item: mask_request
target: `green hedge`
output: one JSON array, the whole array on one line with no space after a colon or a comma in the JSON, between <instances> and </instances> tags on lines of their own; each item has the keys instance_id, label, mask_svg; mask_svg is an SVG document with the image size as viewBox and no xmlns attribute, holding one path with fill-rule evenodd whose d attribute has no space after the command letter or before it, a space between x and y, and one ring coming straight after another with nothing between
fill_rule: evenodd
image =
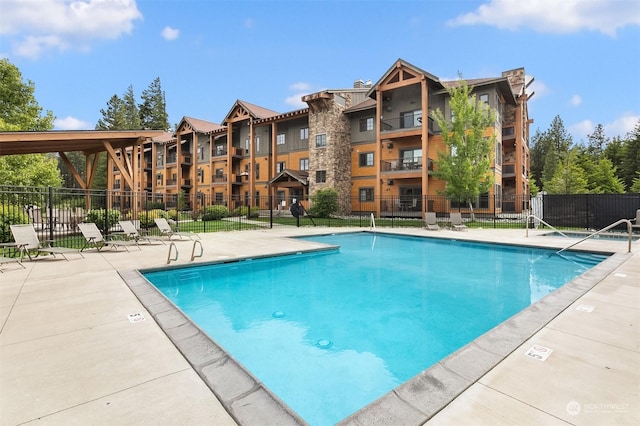
<instances>
[{"instance_id":1,"label":"green hedge","mask_svg":"<svg viewBox=\"0 0 640 426\"><path fill-rule=\"evenodd\" d=\"M229 216L229 211L227 207L222 205L213 205L205 208L202 216L202 220L205 221L221 220L222 219Z\"/></svg>"}]
</instances>

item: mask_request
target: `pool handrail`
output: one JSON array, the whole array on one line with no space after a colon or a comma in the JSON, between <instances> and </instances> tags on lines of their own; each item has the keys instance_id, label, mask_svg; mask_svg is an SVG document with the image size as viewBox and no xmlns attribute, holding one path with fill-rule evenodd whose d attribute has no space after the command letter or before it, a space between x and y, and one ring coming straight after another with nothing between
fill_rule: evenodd
<instances>
[{"instance_id":1,"label":"pool handrail","mask_svg":"<svg viewBox=\"0 0 640 426\"><path fill-rule=\"evenodd\" d=\"M621 219L611 224L606 227L592 233L576 242L575 242L568 246L562 249L557 251L556 254L560 254L561 252L566 250L592 237L608 230L620 224L625 223L627 224L628 236L628 249L627 253L631 253L632 237L632 225L630 219Z\"/></svg>"},{"instance_id":2,"label":"pool handrail","mask_svg":"<svg viewBox=\"0 0 640 426\"><path fill-rule=\"evenodd\" d=\"M375 218L373 213L371 213L370 228L371 231L372 229L375 233L376 229Z\"/></svg>"},{"instance_id":3,"label":"pool handrail","mask_svg":"<svg viewBox=\"0 0 640 426\"><path fill-rule=\"evenodd\" d=\"M193 260L197 257L202 257L203 255L203 248L202 244L200 240L194 240L194 243L192 248L191 257L191 261L195 261ZM199 255L195 255L196 244L200 246L200 251Z\"/></svg>"},{"instance_id":4,"label":"pool handrail","mask_svg":"<svg viewBox=\"0 0 640 426\"><path fill-rule=\"evenodd\" d=\"M171 242L169 246L169 248L167 260L166 264L170 264L171 261L177 261L179 256L178 250L176 244L173 242ZM175 249L175 258L171 258L172 247L173 248Z\"/></svg>"},{"instance_id":5,"label":"pool handrail","mask_svg":"<svg viewBox=\"0 0 640 426\"><path fill-rule=\"evenodd\" d=\"M552 229L556 232L563 236L568 238L568 236L561 231L557 229L551 225L535 215L531 214L529 214L526 219L525 226L526 224L526 237L528 237L528 233L529 227L528 228L529 223L529 219L533 218L537 220Z\"/></svg>"}]
</instances>

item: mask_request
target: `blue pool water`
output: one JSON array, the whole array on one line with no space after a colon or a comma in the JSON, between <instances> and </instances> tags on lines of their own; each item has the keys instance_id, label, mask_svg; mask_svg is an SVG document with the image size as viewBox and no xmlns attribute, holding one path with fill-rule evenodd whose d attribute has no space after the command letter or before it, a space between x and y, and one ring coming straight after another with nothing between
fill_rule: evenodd
<instances>
[{"instance_id":1,"label":"blue pool water","mask_svg":"<svg viewBox=\"0 0 640 426\"><path fill-rule=\"evenodd\" d=\"M337 250L145 273L146 277L209 335L311 425L331 425L378 398L601 261L605 256L569 252L559 256L549 250L446 240L357 233L311 237L305 239L340 246Z\"/></svg>"}]
</instances>

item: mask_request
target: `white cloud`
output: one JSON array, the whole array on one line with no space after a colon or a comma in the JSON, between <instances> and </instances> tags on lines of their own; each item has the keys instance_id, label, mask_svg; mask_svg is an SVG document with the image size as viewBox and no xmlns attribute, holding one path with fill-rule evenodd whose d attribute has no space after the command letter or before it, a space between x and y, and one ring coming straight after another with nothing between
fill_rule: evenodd
<instances>
[{"instance_id":1,"label":"white cloud","mask_svg":"<svg viewBox=\"0 0 640 426\"><path fill-rule=\"evenodd\" d=\"M612 122L603 125L605 133L608 137L612 137L619 136L623 138L629 133L632 132L635 127L638 123L640 119L640 115L630 113L626 113L621 116L617 118Z\"/></svg>"},{"instance_id":2,"label":"white cloud","mask_svg":"<svg viewBox=\"0 0 640 426\"><path fill-rule=\"evenodd\" d=\"M291 84L289 87L290 90L301 91L310 91L311 89L311 85L307 83L303 82L298 82Z\"/></svg>"},{"instance_id":3,"label":"white cloud","mask_svg":"<svg viewBox=\"0 0 640 426\"><path fill-rule=\"evenodd\" d=\"M179 36L180 31L179 29L175 29L169 26L166 26L161 32L162 37L167 40L174 40L178 38Z\"/></svg>"},{"instance_id":4,"label":"white cloud","mask_svg":"<svg viewBox=\"0 0 640 426\"><path fill-rule=\"evenodd\" d=\"M549 94L551 91L547 85L543 82L538 80L534 80L528 88L527 91L528 95L534 94L532 100L536 100Z\"/></svg>"},{"instance_id":5,"label":"white cloud","mask_svg":"<svg viewBox=\"0 0 640 426\"><path fill-rule=\"evenodd\" d=\"M67 117L55 120L54 125L54 130L93 130L96 126L94 124L87 122L71 116L67 116Z\"/></svg>"},{"instance_id":6,"label":"white cloud","mask_svg":"<svg viewBox=\"0 0 640 426\"><path fill-rule=\"evenodd\" d=\"M535 0L531 1L513 0L488 0L488 3L483 4L474 12L463 14L448 22L451 26L484 24L503 29L517 30L526 27L542 33L574 33L582 30L597 31L609 36L615 37L617 30L628 25L640 25L640 4L635 0Z\"/></svg>"},{"instance_id":7,"label":"white cloud","mask_svg":"<svg viewBox=\"0 0 640 426\"><path fill-rule=\"evenodd\" d=\"M296 109L300 109L308 107L307 106L306 102L302 102L301 98L305 95L310 94L307 92L300 92L292 95L286 98L285 99L285 104L286 104Z\"/></svg>"},{"instance_id":8,"label":"white cloud","mask_svg":"<svg viewBox=\"0 0 640 426\"><path fill-rule=\"evenodd\" d=\"M640 115L629 113L625 113L609 123L598 123L603 125L605 135L609 138L619 137L623 138L634 129L640 119ZM596 124L592 120L586 119L567 127L572 136L573 136L574 142L585 141L587 140L589 134L593 133Z\"/></svg>"},{"instance_id":9,"label":"white cloud","mask_svg":"<svg viewBox=\"0 0 640 426\"><path fill-rule=\"evenodd\" d=\"M581 96L577 95L573 95L570 100L569 103L571 106L579 106L582 104L582 100Z\"/></svg>"},{"instance_id":10,"label":"white cloud","mask_svg":"<svg viewBox=\"0 0 640 426\"><path fill-rule=\"evenodd\" d=\"M250 29L254 28L255 24L255 20L252 18L246 18L244 22L244 27L248 29Z\"/></svg>"},{"instance_id":11,"label":"white cloud","mask_svg":"<svg viewBox=\"0 0 640 426\"><path fill-rule=\"evenodd\" d=\"M587 135L593 132L595 127L594 123L590 120L584 120L574 124L568 127L568 132L572 135L574 144L579 142L587 140Z\"/></svg>"},{"instance_id":12,"label":"white cloud","mask_svg":"<svg viewBox=\"0 0 640 426\"><path fill-rule=\"evenodd\" d=\"M45 52L51 50L63 51L69 49L88 50L94 40L115 39L125 34L131 34L135 20L142 19L142 13L138 10L135 0L86 0L82 1L60 0L2 0L2 26L0 26L0 34L9 41L13 49L13 54L32 58L36 58Z\"/></svg>"}]
</instances>

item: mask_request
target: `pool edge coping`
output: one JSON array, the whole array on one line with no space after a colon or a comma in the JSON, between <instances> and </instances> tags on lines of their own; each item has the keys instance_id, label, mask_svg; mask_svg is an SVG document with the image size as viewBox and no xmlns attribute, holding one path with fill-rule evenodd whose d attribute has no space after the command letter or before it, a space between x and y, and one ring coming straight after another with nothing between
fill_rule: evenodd
<instances>
[{"instance_id":1,"label":"pool edge coping","mask_svg":"<svg viewBox=\"0 0 640 426\"><path fill-rule=\"evenodd\" d=\"M337 423L341 425L369 424L373 421L394 422L412 421L424 423L435 415L569 307L628 259L633 254L605 252L611 255L602 262L493 328L456 351L384 395ZM239 425L258 424L265 418L274 419L280 424L307 424L304 420L226 352L145 278L142 273L166 268L165 267L117 271L120 276L163 331L220 401L224 408ZM328 246L264 255L232 258L196 264L199 266L286 255L332 250L337 246ZM524 244L511 244L519 246L550 248ZM173 265L176 269L197 265ZM583 251L597 253L595 249ZM501 348L496 350L496 341ZM510 245L509 243L487 243Z\"/></svg>"}]
</instances>

